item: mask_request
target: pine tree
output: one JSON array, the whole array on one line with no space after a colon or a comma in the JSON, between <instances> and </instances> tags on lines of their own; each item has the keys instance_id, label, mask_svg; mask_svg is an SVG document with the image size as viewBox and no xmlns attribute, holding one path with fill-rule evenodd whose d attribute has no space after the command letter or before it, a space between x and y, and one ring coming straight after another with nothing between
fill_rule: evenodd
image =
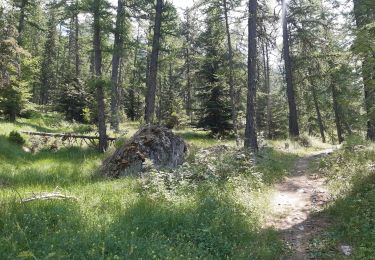
<instances>
[{"instance_id":1,"label":"pine tree","mask_svg":"<svg viewBox=\"0 0 375 260\"><path fill-rule=\"evenodd\" d=\"M225 88L226 84L222 77L224 67L225 47L225 28L221 19L222 11L220 7L221 3L218 1L212 1L208 6L205 12L206 16L205 22L206 24L206 29L200 36L200 44L204 52L204 57L200 73L203 80L199 95L201 101L200 118L197 126L210 130L214 135L218 134L222 135L226 134L232 129L231 118L231 110L227 98L227 91Z\"/></svg>"}]
</instances>

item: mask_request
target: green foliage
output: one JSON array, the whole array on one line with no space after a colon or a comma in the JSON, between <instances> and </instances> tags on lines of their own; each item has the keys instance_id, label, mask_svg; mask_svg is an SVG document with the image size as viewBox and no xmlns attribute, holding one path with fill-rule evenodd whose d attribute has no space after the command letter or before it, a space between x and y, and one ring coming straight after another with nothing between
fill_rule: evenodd
<instances>
[{"instance_id":1,"label":"green foliage","mask_svg":"<svg viewBox=\"0 0 375 260\"><path fill-rule=\"evenodd\" d=\"M2 16L0 19L1 30L0 28L0 57L1 55L0 64L0 113L6 116L9 120L14 121L26 102L28 97L27 92L27 83L18 78L20 66L20 56L26 53L24 51L17 43L16 38L18 35L16 29Z\"/></svg>"},{"instance_id":2,"label":"green foliage","mask_svg":"<svg viewBox=\"0 0 375 260\"><path fill-rule=\"evenodd\" d=\"M70 121L74 120L80 122L91 122L91 114L89 109L87 106L87 94L85 90L85 86L80 79L72 79L68 80L60 87L59 94L56 101L56 107L57 111L64 113L66 119Z\"/></svg>"},{"instance_id":3,"label":"green foliage","mask_svg":"<svg viewBox=\"0 0 375 260\"><path fill-rule=\"evenodd\" d=\"M357 134L353 134L347 137L346 138L343 144L343 148L344 148L351 151L356 150L354 149L358 146L362 146L367 144L366 140L363 138L364 137Z\"/></svg>"},{"instance_id":4,"label":"green foliage","mask_svg":"<svg viewBox=\"0 0 375 260\"><path fill-rule=\"evenodd\" d=\"M311 141L309 136L305 135L301 135L294 140L297 141L300 146L305 147L310 147L312 146Z\"/></svg>"},{"instance_id":5,"label":"green foliage","mask_svg":"<svg viewBox=\"0 0 375 260\"><path fill-rule=\"evenodd\" d=\"M19 132L15 131L11 131L9 134L8 140L11 142L21 145L23 145L25 143L25 139L23 138Z\"/></svg>"},{"instance_id":6,"label":"green foliage","mask_svg":"<svg viewBox=\"0 0 375 260\"><path fill-rule=\"evenodd\" d=\"M225 80L221 76L223 76L225 48L224 50L225 34L224 25L221 19L222 11L219 4L216 1L208 4L206 11L206 30L200 35L199 42L200 47L204 49L205 54L201 64L201 69L199 74L202 76L202 85L199 89L198 97L200 98L202 104L199 113L199 119L198 126L211 131L213 135L225 135L233 128L230 122L231 116Z\"/></svg>"},{"instance_id":7,"label":"green foliage","mask_svg":"<svg viewBox=\"0 0 375 260\"><path fill-rule=\"evenodd\" d=\"M14 121L15 121L16 117L21 111L24 105L25 102L23 90L18 84L20 84L14 80L11 84L5 87L0 89L0 112L5 115L9 120Z\"/></svg>"}]
</instances>

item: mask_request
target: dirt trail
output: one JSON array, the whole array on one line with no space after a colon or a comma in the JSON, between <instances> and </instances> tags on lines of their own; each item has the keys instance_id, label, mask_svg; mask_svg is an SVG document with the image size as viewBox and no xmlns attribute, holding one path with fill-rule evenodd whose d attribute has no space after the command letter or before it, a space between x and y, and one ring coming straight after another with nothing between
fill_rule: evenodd
<instances>
[{"instance_id":1,"label":"dirt trail","mask_svg":"<svg viewBox=\"0 0 375 260\"><path fill-rule=\"evenodd\" d=\"M333 151L329 149L302 158L297 161L293 174L275 187L275 191L271 199L271 204L272 214L266 218L266 227L272 227L280 231L284 240L291 250L293 254L287 259L309 259L308 252L308 244L310 240L327 226L327 221L321 217L313 216L312 213L317 212L322 209L324 204L328 201L329 197L328 192L325 186L325 179L316 175L309 173L308 168L310 162L316 160Z\"/></svg>"}]
</instances>

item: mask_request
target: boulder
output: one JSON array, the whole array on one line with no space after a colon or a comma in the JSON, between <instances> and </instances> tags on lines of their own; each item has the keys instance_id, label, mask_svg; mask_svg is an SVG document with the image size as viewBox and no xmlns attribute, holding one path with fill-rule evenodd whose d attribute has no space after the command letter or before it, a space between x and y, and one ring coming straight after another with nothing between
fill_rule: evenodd
<instances>
[{"instance_id":1,"label":"boulder","mask_svg":"<svg viewBox=\"0 0 375 260\"><path fill-rule=\"evenodd\" d=\"M142 128L127 142L115 151L113 155L112 155L103 162L102 169L102 173L106 176L115 178L126 175L138 174L142 171L144 162L147 159L151 160L156 168L174 168L183 163L187 150L187 146L183 139L175 134L169 129L157 126L148 126Z\"/></svg>"}]
</instances>

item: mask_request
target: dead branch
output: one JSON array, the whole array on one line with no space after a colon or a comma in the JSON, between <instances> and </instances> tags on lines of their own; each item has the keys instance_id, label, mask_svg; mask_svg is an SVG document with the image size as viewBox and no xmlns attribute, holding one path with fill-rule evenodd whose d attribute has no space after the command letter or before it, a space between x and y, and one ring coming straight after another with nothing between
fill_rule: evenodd
<instances>
[{"instance_id":1,"label":"dead branch","mask_svg":"<svg viewBox=\"0 0 375 260\"><path fill-rule=\"evenodd\" d=\"M28 197L21 200L21 202L25 203L37 200L52 200L56 199L60 200L65 199L78 200L78 198L77 197L65 195L59 192L51 192L53 193L47 192L44 192L40 193L34 194L30 197Z\"/></svg>"}]
</instances>

